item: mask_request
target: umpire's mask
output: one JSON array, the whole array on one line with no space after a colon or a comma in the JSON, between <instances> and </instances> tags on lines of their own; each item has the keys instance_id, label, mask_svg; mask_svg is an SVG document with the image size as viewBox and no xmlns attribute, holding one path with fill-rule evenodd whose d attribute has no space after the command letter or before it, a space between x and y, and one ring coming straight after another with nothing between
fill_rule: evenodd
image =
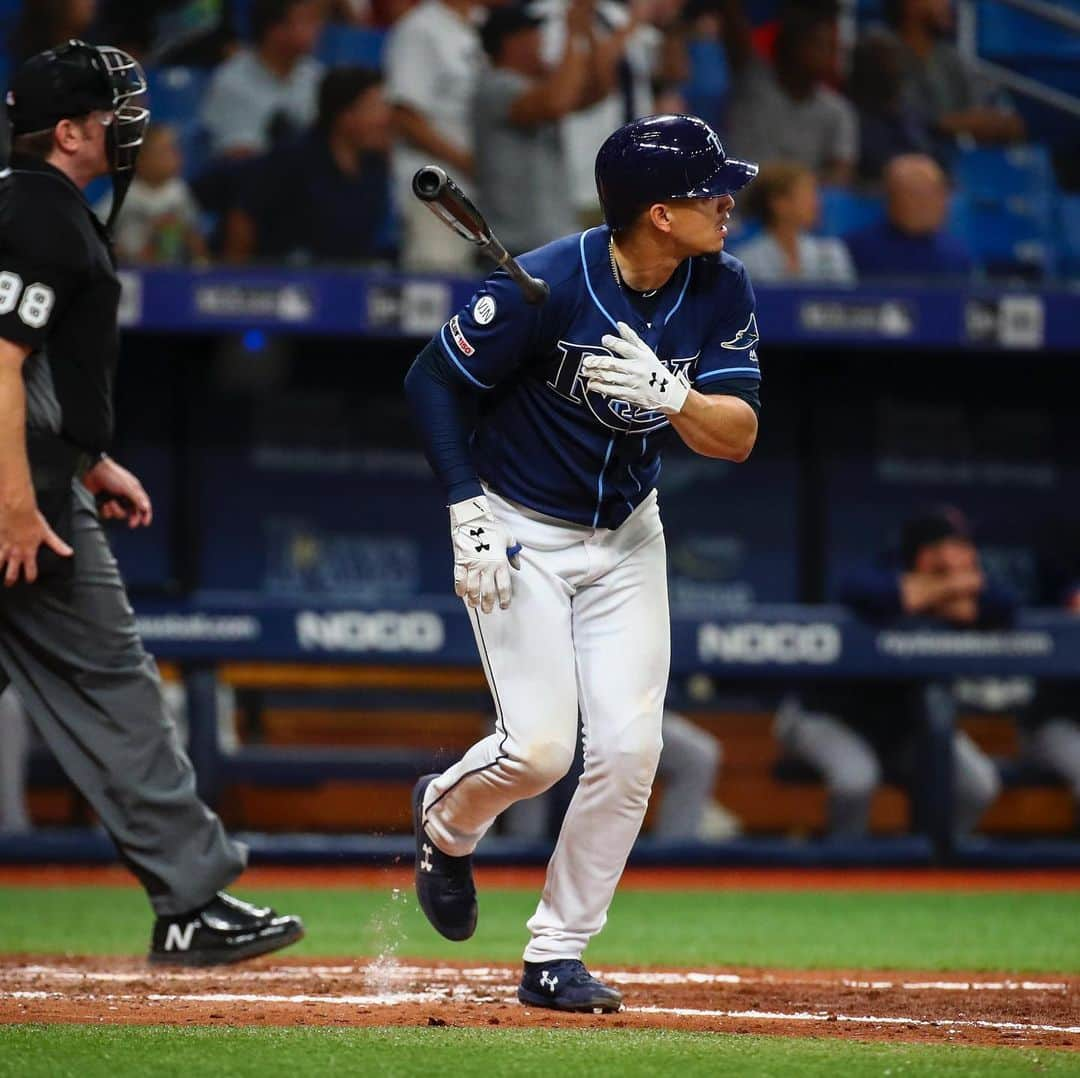
<instances>
[{"instance_id":1,"label":"umpire's mask","mask_svg":"<svg viewBox=\"0 0 1080 1078\"><path fill-rule=\"evenodd\" d=\"M149 110L133 101L147 90L146 78L139 63L126 52L111 46L93 46L77 39L41 53L27 60L14 76L7 100L13 136L48 130L62 119L78 117L99 110L112 113L113 119L106 132L106 143L113 186L113 201L107 227L112 228L132 180L134 164L150 118Z\"/></svg>"}]
</instances>

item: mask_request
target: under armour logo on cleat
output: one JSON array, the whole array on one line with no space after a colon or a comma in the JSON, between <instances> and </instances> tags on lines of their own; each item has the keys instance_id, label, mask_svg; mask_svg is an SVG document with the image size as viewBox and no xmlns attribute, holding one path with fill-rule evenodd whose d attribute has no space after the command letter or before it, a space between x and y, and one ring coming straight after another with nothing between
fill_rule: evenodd
<instances>
[{"instance_id":1,"label":"under armour logo on cleat","mask_svg":"<svg viewBox=\"0 0 1080 1078\"><path fill-rule=\"evenodd\" d=\"M650 387L657 387L657 375L654 371L651 376L649 383ZM659 392L665 392L668 381L665 377L659 385Z\"/></svg>"},{"instance_id":2,"label":"under armour logo on cleat","mask_svg":"<svg viewBox=\"0 0 1080 1078\"><path fill-rule=\"evenodd\" d=\"M422 845L422 852L423 856L420 862L420 868L424 871L429 872L433 869L433 864L430 857L433 852L433 847L426 843Z\"/></svg>"},{"instance_id":3,"label":"under armour logo on cleat","mask_svg":"<svg viewBox=\"0 0 1080 1078\"><path fill-rule=\"evenodd\" d=\"M543 970L540 979L541 987L546 988L552 993L554 993L558 982L558 977L550 977L548 970Z\"/></svg>"}]
</instances>

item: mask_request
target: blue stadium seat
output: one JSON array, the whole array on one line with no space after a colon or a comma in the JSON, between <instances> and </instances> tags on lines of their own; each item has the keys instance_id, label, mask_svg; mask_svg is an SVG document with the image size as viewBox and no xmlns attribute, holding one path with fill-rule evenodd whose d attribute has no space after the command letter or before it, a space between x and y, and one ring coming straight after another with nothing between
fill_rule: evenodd
<instances>
[{"instance_id":1,"label":"blue stadium seat","mask_svg":"<svg viewBox=\"0 0 1080 1078\"><path fill-rule=\"evenodd\" d=\"M881 219L884 213L884 209L881 199L875 196L855 193L846 189L824 187L821 192L821 225L819 230L822 234L841 237L866 227Z\"/></svg>"},{"instance_id":2,"label":"blue stadium seat","mask_svg":"<svg viewBox=\"0 0 1080 1078\"><path fill-rule=\"evenodd\" d=\"M1043 278L1054 271L1056 259L1056 248L1052 230L1053 218L1049 212L1032 213L1024 209L1014 209L1007 203L968 202L958 218L963 224L958 230L966 239L975 259L992 275L1016 274L1035 279Z\"/></svg>"},{"instance_id":3,"label":"blue stadium seat","mask_svg":"<svg viewBox=\"0 0 1080 1078\"><path fill-rule=\"evenodd\" d=\"M978 50L980 55L1008 62L1015 58L1080 58L1080 34L1072 33L1047 20L1009 7L997 0L981 0L978 6ZM1076 12L1080 11L1080 5L1074 0L1059 0L1058 6Z\"/></svg>"},{"instance_id":4,"label":"blue stadium seat","mask_svg":"<svg viewBox=\"0 0 1080 1078\"><path fill-rule=\"evenodd\" d=\"M152 69L147 72L149 101L155 121L172 124L181 128L198 122L200 105L209 79L209 73L201 69L192 67L173 66Z\"/></svg>"},{"instance_id":5,"label":"blue stadium seat","mask_svg":"<svg viewBox=\"0 0 1080 1078\"><path fill-rule=\"evenodd\" d=\"M386 34L383 30L330 23L324 30L317 52L318 58L328 66L356 66L380 69Z\"/></svg>"},{"instance_id":6,"label":"blue stadium seat","mask_svg":"<svg viewBox=\"0 0 1080 1078\"><path fill-rule=\"evenodd\" d=\"M1059 227L1057 231L1058 242L1059 268L1062 273L1074 277L1080 277L1080 195L1064 195L1059 202Z\"/></svg>"},{"instance_id":7,"label":"blue stadium seat","mask_svg":"<svg viewBox=\"0 0 1080 1078\"><path fill-rule=\"evenodd\" d=\"M960 152L953 163L961 212L955 218L978 260L991 273L1017 273L1033 277L1044 277L1055 268L1056 250L1053 233L1058 193L1048 150L1044 146L1028 145L1003 149L983 148Z\"/></svg>"},{"instance_id":8,"label":"blue stadium seat","mask_svg":"<svg viewBox=\"0 0 1080 1078\"><path fill-rule=\"evenodd\" d=\"M1019 209L1020 201L1033 204L1052 201L1056 188L1049 151L1041 145L1022 145L1008 148L980 148L958 152L954 162L954 175L958 185L975 203L1000 204L1006 202Z\"/></svg>"}]
</instances>

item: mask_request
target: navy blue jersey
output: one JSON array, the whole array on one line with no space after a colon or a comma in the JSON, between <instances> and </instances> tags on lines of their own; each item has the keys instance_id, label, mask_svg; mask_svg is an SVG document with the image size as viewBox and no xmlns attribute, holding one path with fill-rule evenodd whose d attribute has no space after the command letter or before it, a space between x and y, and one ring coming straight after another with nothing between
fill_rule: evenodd
<instances>
[{"instance_id":1,"label":"navy blue jersey","mask_svg":"<svg viewBox=\"0 0 1080 1078\"><path fill-rule=\"evenodd\" d=\"M524 269L547 280L552 294L542 306L528 306L516 285L501 270L486 280L463 309L446 323L434 339L464 384L483 391L470 449L477 475L497 493L546 515L594 527L617 528L652 489L660 469L660 451L673 432L667 416L586 391L580 365L587 354L612 354L599 343L605 334L617 334L616 321L631 325L668 368L685 372L695 390L722 393L724 381L760 380L753 290L741 262L725 253L691 258L682 263L662 290L649 322L637 309L611 271L608 228L602 227L556 241L519 258Z\"/></svg>"}]
</instances>

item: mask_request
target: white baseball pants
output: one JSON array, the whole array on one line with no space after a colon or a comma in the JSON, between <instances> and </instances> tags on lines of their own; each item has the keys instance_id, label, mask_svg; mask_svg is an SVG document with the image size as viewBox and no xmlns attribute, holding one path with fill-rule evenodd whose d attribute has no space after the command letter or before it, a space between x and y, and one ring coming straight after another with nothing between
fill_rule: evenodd
<instances>
[{"instance_id":1,"label":"white baseball pants","mask_svg":"<svg viewBox=\"0 0 1080 1078\"><path fill-rule=\"evenodd\" d=\"M499 814L516 801L544 792L568 771L573 759L579 707L584 731L584 771L566 815L548 870L542 898L528 926L532 935L524 956L528 962L580 957L589 940L603 927L612 897L643 820L661 749L661 720L671 658L664 536L654 491L617 530L578 526L535 513L488 492L491 508L522 546L522 570L513 573L513 598L508 610L482 614L470 610L476 640L497 710L496 732L474 745L460 761L428 785L423 816L428 834L447 855L469 855Z\"/></svg>"}]
</instances>

